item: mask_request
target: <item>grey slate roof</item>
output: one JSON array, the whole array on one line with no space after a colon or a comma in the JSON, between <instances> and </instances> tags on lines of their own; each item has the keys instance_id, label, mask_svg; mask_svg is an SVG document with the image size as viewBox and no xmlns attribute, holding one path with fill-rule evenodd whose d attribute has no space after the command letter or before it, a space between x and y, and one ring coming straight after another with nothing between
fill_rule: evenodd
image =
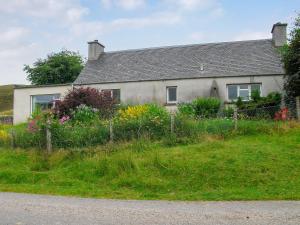
<instances>
[{"instance_id":1,"label":"grey slate roof","mask_svg":"<svg viewBox=\"0 0 300 225\"><path fill-rule=\"evenodd\" d=\"M74 83L75 84L103 83L114 82L144 81L155 80L185 79L190 78L213 77L236 76L263 75L271 75L284 74L284 72L279 55L271 40L262 40L229 42L205 44L201 44L155 48L109 52L101 54L98 60L88 61L81 73ZM203 70L200 69L203 64Z\"/></svg>"}]
</instances>

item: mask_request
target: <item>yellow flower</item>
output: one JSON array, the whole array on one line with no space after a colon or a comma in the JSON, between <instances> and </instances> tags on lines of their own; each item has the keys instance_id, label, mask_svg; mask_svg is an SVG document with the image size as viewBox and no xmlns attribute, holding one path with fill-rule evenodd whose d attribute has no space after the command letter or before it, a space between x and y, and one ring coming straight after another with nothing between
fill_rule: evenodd
<instances>
[{"instance_id":1,"label":"yellow flower","mask_svg":"<svg viewBox=\"0 0 300 225\"><path fill-rule=\"evenodd\" d=\"M138 119L139 118L145 113L149 110L149 106L147 105L138 105L134 106L129 106L128 108L119 110L119 118L122 120Z\"/></svg>"},{"instance_id":2,"label":"yellow flower","mask_svg":"<svg viewBox=\"0 0 300 225\"><path fill-rule=\"evenodd\" d=\"M7 132L3 130L0 130L0 143L3 143L8 142L9 138L9 136Z\"/></svg>"}]
</instances>

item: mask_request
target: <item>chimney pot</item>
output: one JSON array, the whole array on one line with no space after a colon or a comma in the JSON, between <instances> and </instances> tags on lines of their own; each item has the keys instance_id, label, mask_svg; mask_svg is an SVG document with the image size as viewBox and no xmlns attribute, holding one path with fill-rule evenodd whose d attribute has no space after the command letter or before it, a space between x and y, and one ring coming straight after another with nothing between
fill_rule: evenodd
<instances>
[{"instance_id":1,"label":"chimney pot","mask_svg":"<svg viewBox=\"0 0 300 225\"><path fill-rule=\"evenodd\" d=\"M271 32L272 34L272 39L275 46L276 47L280 47L284 46L287 42L287 25L286 23L282 23L278 22L279 23L274 24Z\"/></svg>"},{"instance_id":2,"label":"chimney pot","mask_svg":"<svg viewBox=\"0 0 300 225\"><path fill-rule=\"evenodd\" d=\"M104 48L106 47L97 41L99 40L93 40L95 41L88 42L88 60L97 60L102 53L104 53Z\"/></svg>"}]
</instances>

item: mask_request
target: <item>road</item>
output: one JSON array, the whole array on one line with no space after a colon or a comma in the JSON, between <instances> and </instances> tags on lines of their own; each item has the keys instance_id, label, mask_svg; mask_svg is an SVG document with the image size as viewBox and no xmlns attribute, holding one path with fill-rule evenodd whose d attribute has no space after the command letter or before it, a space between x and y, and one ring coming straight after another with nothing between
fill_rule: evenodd
<instances>
[{"instance_id":1,"label":"road","mask_svg":"<svg viewBox=\"0 0 300 225\"><path fill-rule=\"evenodd\" d=\"M229 202L180 202L158 201L136 201L114 200L108 200L77 198L62 197L54 196L7 193L0 193L0 225L101 225L141 225L155 224L162 225L185 225L202 224L206 225L210 224L217 225L281 225L300 224L300 201L255 201L245 202L241 201Z\"/></svg>"}]
</instances>

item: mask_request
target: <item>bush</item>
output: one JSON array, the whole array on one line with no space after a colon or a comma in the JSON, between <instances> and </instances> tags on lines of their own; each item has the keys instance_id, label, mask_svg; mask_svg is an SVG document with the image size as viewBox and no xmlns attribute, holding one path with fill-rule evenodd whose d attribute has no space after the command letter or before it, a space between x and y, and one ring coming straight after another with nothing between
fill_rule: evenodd
<instances>
[{"instance_id":1,"label":"bush","mask_svg":"<svg viewBox=\"0 0 300 225\"><path fill-rule=\"evenodd\" d=\"M104 122L98 121L94 121L93 125L89 124L78 123L74 124L70 123L60 124L56 123L52 124L51 130L52 136L52 143L54 147L59 148L78 147L93 146L107 143L109 140L109 131L108 126Z\"/></svg>"},{"instance_id":2,"label":"bush","mask_svg":"<svg viewBox=\"0 0 300 225\"><path fill-rule=\"evenodd\" d=\"M40 128L34 131L29 130L28 128L28 124L26 123L22 124L20 124L16 126L15 125L13 129L15 134L15 144L17 147L26 148L36 147L37 148L41 148L45 147L46 143L46 140L45 129L40 129Z\"/></svg>"},{"instance_id":3,"label":"bush","mask_svg":"<svg viewBox=\"0 0 300 225\"><path fill-rule=\"evenodd\" d=\"M82 104L77 107L76 108L71 114L72 114L72 122L79 123L90 124L92 123L99 118L98 114L99 110L95 108L92 108L88 106ZM70 118L66 117L64 118L67 118L62 121L62 120L59 121L64 122Z\"/></svg>"},{"instance_id":4,"label":"bush","mask_svg":"<svg viewBox=\"0 0 300 225\"><path fill-rule=\"evenodd\" d=\"M62 101L57 101L55 104L54 112L57 117L61 118L66 115L72 117L72 112L76 110L80 105L85 105L89 107L94 108L99 110L99 115L103 117L107 117L112 112L113 106L113 100L110 92L100 91L96 89L87 87L89 88L77 88L69 92Z\"/></svg>"},{"instance_id":5,"label":"bush","mask_svg":"<svg viewBox=\"0 0 300 225\"><path fill-rule=\"evenodd\" d=\"M237 106L240 111L239 114L241 119L248 119L252 118L259 119L274 119L275 115L280 109L281 98L281 94L277 92L271 92L265 97L259 97L255 94L253 99L247 102L243 102L241 101L236 103Z\"/></svg>"},{"instance_id":6,"label":"bush","mask_svg":"<svg viewBox=\"0 0 300 225\"><path fill-rule=\"evenodd\" d=\"M9 144L10 140L10 137L7 131L3 130L0 129L0 146L4 146Z\"/></svg>"},{"instance_id":7,"label":"bush","mask_svg":"<svg viewBox=\"0 0 300 225\"><path fill-rule=\"evenodd\" d=\"M144 104L146 105L130 106L124 109L120 109L117 113L116 117L114 119L114 131L116 138L123 140L128 140L143 137L141 136L146 136L150 138L160 137L168 131L169 127L169 120L170 118L168 113L165 108L154 104Z\"/></svg>"},{"instance_id":8,"label":"bush","mask_svg":"<svg viewBox=\"0 0 300 225\"><path fill-rule=\"evenodd\" d=\"M198 118L212 118L216 117L220 107L221 103L219 99L215 98L198 98L189 103L187 103L179 105L178 109L181 114L186 115L194 116Z\"/></svg>"}]
</instances>

